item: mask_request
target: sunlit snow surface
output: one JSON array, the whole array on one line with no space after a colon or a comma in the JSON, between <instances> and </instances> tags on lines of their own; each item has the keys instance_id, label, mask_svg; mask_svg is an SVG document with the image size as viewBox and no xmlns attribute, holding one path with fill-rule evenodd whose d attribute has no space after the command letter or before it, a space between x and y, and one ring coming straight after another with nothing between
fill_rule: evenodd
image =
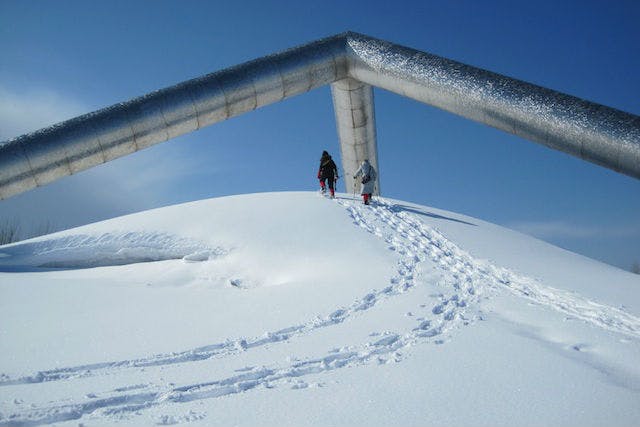
<instances>
[{"instance_id":1,"label":"sunlit snow surface","mask_svg":"<svg viewBox=\"0 0 640 427\"><path fill-rule=\"evenodd\" d=\"M368 207L344 194L332 201L314 193L269 193L207 200L140 213L0 248L0 425L78 424L311 425L636 425L640 416L640 278L514 232L462 215L381 198Z\"/></svg>"}]
</instances>

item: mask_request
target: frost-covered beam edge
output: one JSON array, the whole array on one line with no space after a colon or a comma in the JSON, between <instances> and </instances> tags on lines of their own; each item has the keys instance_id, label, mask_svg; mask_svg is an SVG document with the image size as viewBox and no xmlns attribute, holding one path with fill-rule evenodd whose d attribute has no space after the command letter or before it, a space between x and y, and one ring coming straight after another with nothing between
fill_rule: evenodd
<instances>
[{"instance_id":1,"label":"frost-covered beam edge","mask_svg":"<svg viewBox=\"0 0 640 427\"><path fill-rule=\"evenodd\" d=\"M350 77L505 131L633 177L640 179L640 117L635 115L454 61L359 34L350 33L346 43L350 52L349 73Z\"/></svg>"},{"instance_id":2,"label":"frost-covered beam edge","mask_svg":"<svg viewBox=\"0 0 640 427\"><path fill-rule=\"evenodd\" d=\"M134 152L160 142L254 109L349 77L369 85L377 86L523 137L640 179L640 117L470 66L359 34L348 32L198 78L10 140L0 145L0 200L57 179ZM369 142L375 147L375 127Z\"/></svg>"}]
</instances>

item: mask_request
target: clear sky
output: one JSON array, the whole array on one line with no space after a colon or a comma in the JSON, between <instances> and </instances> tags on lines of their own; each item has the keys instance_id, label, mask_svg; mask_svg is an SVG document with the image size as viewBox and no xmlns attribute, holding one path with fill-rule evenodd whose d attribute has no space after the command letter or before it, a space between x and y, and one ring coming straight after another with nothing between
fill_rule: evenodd
<instances>
[{"instance_id":1,"label":"clear sky","mask_svg":"<svg viewBox=\"0 0 640 427\"><path fill-rule=\"evenodd\" d=\"M640 4L637 0L597 1L388 1L99 1L0 1L0 141L223 68L347 30L356 31L506 75L640 115ZM386 196L459 212L522 231L568 249L627 269L640 258L640 181L405 98L375 88L375 95L381 187ZM316 190L315 176L320 153L324 148L340 158L329 87L325 87L229 120L4 201L0 201L0 220L17 218L25 230L50 222L57 230L144 209L222 195L268 191Z\"/></svg>"}]
</instances>

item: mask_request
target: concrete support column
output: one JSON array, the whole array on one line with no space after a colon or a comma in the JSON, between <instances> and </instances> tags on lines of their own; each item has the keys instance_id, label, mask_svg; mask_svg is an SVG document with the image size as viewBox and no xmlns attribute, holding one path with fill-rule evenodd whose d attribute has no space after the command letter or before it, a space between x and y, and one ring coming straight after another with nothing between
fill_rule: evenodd
<instances>
[{"instance_id":1,"label":"concrete support column","mask_svg":"<svg viewBox=\"0 0 640 427\"><path fill-rule=\"evenodd\" d=\"M352 78L345 78L331 84L331 88L337 127L341 150L342 168L341 173L344 179L347 193L354 192L354 183L357 192L360 188L360 183L353 180L353 175L364 159L368 159L377 172L375 194L380 195L380 187L379 180L380 172L378 161L373 96L373 87Z\"/></svg>"}]
</instances>

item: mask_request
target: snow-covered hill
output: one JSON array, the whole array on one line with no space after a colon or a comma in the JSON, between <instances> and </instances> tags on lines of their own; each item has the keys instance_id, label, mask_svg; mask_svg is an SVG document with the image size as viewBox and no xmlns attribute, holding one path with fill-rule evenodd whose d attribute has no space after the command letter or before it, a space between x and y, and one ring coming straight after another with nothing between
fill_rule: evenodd
<instances>
[{"instance_id":1,"label":"snow-covered hill","mask_svg":"<svg viewBox=\"0 0 640 427\"><path fill-rule=\"evenodd\" d=\"M568 252L516 232L450 212L383 198L368 207L344 194L332 201L311 192L255 194L200 201L126 216L0 248L0 425L121 425L177 424L216 425L630 425L640 423L640 277Z\"/></svg>"}]
</instances>

